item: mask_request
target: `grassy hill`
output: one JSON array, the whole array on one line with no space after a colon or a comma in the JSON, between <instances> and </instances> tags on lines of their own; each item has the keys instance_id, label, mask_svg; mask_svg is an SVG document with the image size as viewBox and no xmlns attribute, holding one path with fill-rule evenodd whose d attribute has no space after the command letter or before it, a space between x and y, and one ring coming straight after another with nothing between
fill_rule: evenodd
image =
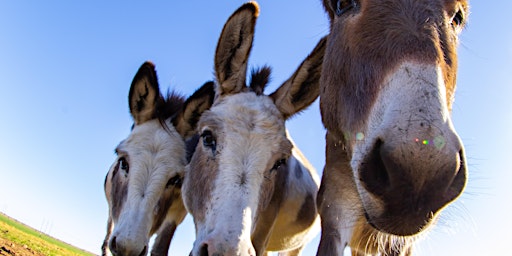
<instances>
[{"instance_id":1,"label":"grassy hill","mask_svg":"<svg viewBox=\"0 0 512 256\"><path fill-rule=\"evenodd\" d=\"M36 230L13 219L1 213L0 214L0 255L53 255L57 256L76 255L85 255L89 256L94 254L88 252L51 237Z\"/></svg>"}]
</instances>

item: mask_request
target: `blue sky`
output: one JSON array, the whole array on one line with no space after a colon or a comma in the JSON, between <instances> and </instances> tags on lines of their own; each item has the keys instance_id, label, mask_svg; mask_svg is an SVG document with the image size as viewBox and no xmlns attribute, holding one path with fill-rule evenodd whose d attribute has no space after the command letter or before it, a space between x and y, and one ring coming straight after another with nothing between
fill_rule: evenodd
<instances>
[{"instance_id":1,"label":"blue sky","mask_svg":"<svg viewBox=\"0 0 512 256\"><path fill-rule=\"evenodd\" d=\"M114 147L128 135L132 122L128 109L127 96L130 83L138 67L147 59L155 62L162 89L171 88L188 95L205 81L213 78L213 58L216 42L225 21L244 0L220 4L214 1L160 1L129 3L118 1L57 2L35 1L0 1L0 211L76 246L98 253L105 233L107 206L103 191L104 177L114 158ZM485 2L473 0L469 25L462 35L459 56L458 88L453 111L454 124L465 143L470 170L470 181L465 194L444 212L438 225L417 246L418 255L493 255L508 251L512 206L512 171L509 163L512 152L512 31L507 24L512 1ZM327 20L319 0L297 1L260 0L261 11L257 26L250 66L269 64L274 68L270 92L289 76L322 36L328 32ZM324 162L324 131L319 114L317 101L307 111L286 123L293 138L321 175ZM188 255L194 236L191 220L187 217L185 224L179 227L170 249L178 255ZM308 248L303 255L315 255L318 238Z\"/></svg>"}]
</instances>

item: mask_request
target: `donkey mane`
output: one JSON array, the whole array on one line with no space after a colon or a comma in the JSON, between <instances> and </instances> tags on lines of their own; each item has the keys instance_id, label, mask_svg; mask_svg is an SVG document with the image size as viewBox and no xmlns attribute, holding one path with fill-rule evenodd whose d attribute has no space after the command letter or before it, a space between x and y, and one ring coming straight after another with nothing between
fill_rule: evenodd
<instances>
[{"instance_id":1,"label":"donkey mane","mask_svg":"<svg viewBox=\"0 0 512 256\"><path fill-rule=\"evenodd\" d=\"M160 94L158 98L155 111L153 115L152 119L157 119L164 130L170 132L169 128L165 121L169 118L173 117L177 113L184 107L185 100L184 96L176 92L169 89L165 97ZM134 123L131 128L133 130L135 123Z\"/></svg>"},{"instance_id":2,"label":"donkey mane","mask_svg":"<svg viewBox=\"0 0 512 256\"><path fill-rule=\"evenodd\" d=\"M185 96L177 92L173 91L169 89L165 97L161 96L157 103L155 114L155 118L157 119L162 123L164 123L166 119L173 117L177 113L184 107L185 100Z\"/></svg>"},{"instance_id":3,"label":"donkey mane","mask_svg":"<svg viewBox=\"0 0 512 256\"><path fill-rule=\"evenodd\" d=\"M254 68L251 70L251 74L250 89L258 95L262 95L266 86L267 86L270 80L271 68L271 67L265 65L265 66L258 68Z\"/></svg>"}]
</instances>

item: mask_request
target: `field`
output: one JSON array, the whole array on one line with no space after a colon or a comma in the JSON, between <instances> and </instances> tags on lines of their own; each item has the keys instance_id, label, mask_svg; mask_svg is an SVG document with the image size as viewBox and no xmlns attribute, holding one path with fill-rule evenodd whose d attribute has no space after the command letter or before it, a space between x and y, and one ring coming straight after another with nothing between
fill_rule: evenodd
<instances>
[{"instance_id":1,"label":"field","mask_svg":"<svg viewBox=\"0 0 512 256\"><path fill-rule=\"evenodd\" d=\"M0 255L41 255L48 256L53 255L57 256L76 255L85 255L89 256L94 254L87 252L59 240L51 237L33 229L1 213L0 214Z\"/></svg>"}]
</instances>

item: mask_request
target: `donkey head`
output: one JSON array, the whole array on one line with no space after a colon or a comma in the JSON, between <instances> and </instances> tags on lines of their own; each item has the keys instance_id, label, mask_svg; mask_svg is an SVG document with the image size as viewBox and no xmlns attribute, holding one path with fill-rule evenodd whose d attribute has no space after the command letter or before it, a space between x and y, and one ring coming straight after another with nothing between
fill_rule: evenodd
<instances>
[{"instance_id":1,"label":"donkey head","mask_svg":"<svg viewBox=\"0 0 512 256\"><path fill-rule=\"evenodd\" d=\"M198 116L212 104L214 94L212 82L207 83L185 101L182 97L172 94L165 98L160 93L155 70L152 63L146 62L140 68L134 78L129 93L129 105L134 124L128 137L119 144L116 149L117 158L106 177L105 190L109 205L110 215L114 224L114 229L109 242L110 251L116 255L146 255L149 238L161 228L175 228L185 217L186 211L181 198L181 188L187 157L185 139L191 135L198 120ZM164 222L171 227L161 227Z\"/></svg>"},{"instance_id":2,"label":"donkey head","mask_svg":"<svg viewBox=\"0 0 512 256\"><path fill-rule=\"evenodd\" d=\"M338 144L344 145L349 158L361 205L360 213L376 229L390 234L406 236L415 234L426 228L440 210L460 195L465 187L467 176L466 164L463 146L453 126L450 115L455 90L457 62L456 51L458 35L465 23L465 19L468 14L468 6L466 0L322 0L329 15L331 31L326 50L321 80L321 101L322 119L329 133L336 138Z\"/></svg>"},{"instance_id":3,"label":"donkey head","mask_svg":"<svg viewBox=\"0 0 512 256\"><path fill-rule=\"evenodd\" d=\"M193 157L188 167L183 188L183 195L186 207L194 218L196 234L192 255L256 255L257 248L251 243L251 237L254 233L255 225L262 217L263 212L270 214L269 205L280 200L283 194L273 192L283 188L286 175L286 161L291 154L292 144L287 138L285 128L285 120L309 105L318 97L318 82L325 43L323 39L314 51L301 65L291 78L269 96L262 93L269 79L270 69L266 67L253 72L250 85L246 85L246 67L253 40L254 29L259 7L253 1L240 7L228 20L223 29L217 46L215 58L216 88L216 97L211 109L203 113L198 124L200 139Z\"/></svg>"}]
</instances>

